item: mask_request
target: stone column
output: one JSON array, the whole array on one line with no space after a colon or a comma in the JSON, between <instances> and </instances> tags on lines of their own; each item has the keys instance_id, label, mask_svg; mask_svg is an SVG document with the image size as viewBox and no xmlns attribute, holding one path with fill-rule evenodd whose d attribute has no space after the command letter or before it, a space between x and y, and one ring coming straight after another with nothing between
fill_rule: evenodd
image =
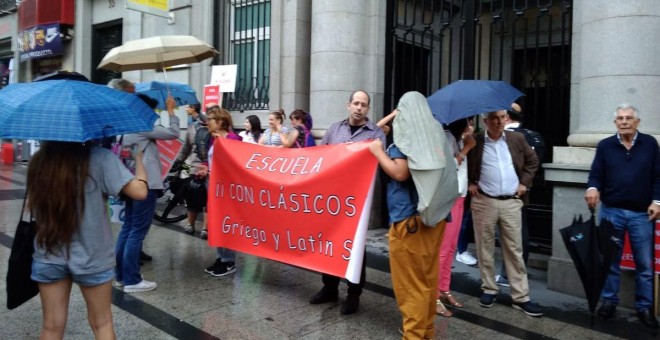
<instances>
[{"instance_id":1,"label":"stone column","mask_svg":"<svg viewBox=\"0 0 660 340\"><path fill-rule=\"evenodd\" d=\"M640 131L660 136L660 121L658 111L660 101L657 92L660 87L660 64L657 57L660 53L660 45L652 42L660 40L660 1L610 1L605 5L599 0L583 0L575 3L574 11L573 60L572 78L571 133L568 140L570 146L594 146L600 140L614 132L613 113L617 105L623 102L629 103L639 108L642 121Z\"/></svg>"},{"instance_id":2,"label":"stone column","mask_svg":"<svg viewBox=\"0 0 660 340\"><path fill-rule=\"evenodd\" d=\"M382 79L382 63L375 62L377 54L383 56L384 36L378 29L379 25L384 26L385 5L373 0L363 1L337 0L333 1L312 1L312 10L310 108L317 128L326 129L334 122L347 117L345 106L353 90L366 90L371 96L371 106L370 119L382 117Z\"/></svg>"},{"instance_id":3,"label":"stone column","mask_svg":"<svg viewBox=\"0 0 660 340\"><path fill-rule=\"evenodd\" d=\"M317 138L321 138L324 132L332 123L347 118L346 104L352 92L356 90L366 90L371 96L369 119L376 121L383 117L384 59L386 2L379 0L354 1L346 0L334 0L332 1L313 1L311 11L311 27L310 110L314 120L314 133ZM377 181L371 213L370 227L386 226L386 222L383 218L384 204L382 199L380 182Z\"/></svg>"},{"instance_id":4,"label":"stone column","mask_svg":"<svg viewBox=\"0 0 660 340\"><path fill-rule=\"evenodd\" d=\"M574 2L573 15L571 108L570 135L567 140L570 147L554 147L553 163L545 165L547 181L554 182L553 201L553 253L548 265L548 288L576 295L582 295L582 288L571 260L557 230L570 224L574 216L581 214L588 220L589 214L583 197L589 169L594 156L595 146L599 141L615 132L613 121L615 107L624 101L639 108L641 118L640 131L660 136L660 97L657 92L660 87L660 64L657 57L660 53L660 45L653 42L660 41L660 2L639 0L633 1L614 1L582 0ZM634 284L631 280L632 275L628 274L623 277L621 290L623 304L632 305Z\"/></svg>"},{"instance_id":5,"label":"stone column","mask_svg":"<svg viewBox=\"0 0 660 340\"><path fill-rule=\"evenodd\" d=\"M283 108L287 114L296 109L309 110L310 70L311 13L311 1L297 1L282 1L281 21L280 60L280 76L279 81L281 88L280 92L281 98L279 107L273 107L274 109Z\"/></svg>"}]
</instances>

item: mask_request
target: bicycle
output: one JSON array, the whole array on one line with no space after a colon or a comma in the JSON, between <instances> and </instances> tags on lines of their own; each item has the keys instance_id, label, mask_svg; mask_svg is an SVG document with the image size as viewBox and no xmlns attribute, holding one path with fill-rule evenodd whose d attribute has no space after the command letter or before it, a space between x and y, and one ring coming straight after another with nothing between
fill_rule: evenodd
<instances>
[{"instance_id":1,"label":"bicycle","mask_svg":"<svg viewBox=\"0 0 660 340\"><path fill-rule=\"evenodd\" d=\"M156 211L154 214L154 219L159 222L166 223L177 223L187 218L187 209L185 199L187 185L189 180L192 180L192 177L185 178L181 178L182 171L188 171L189 167L183 163L175 162L164 180L164 193L157 201L157 205L166 205L162 212Z\"/></svg>"}]
</instances>

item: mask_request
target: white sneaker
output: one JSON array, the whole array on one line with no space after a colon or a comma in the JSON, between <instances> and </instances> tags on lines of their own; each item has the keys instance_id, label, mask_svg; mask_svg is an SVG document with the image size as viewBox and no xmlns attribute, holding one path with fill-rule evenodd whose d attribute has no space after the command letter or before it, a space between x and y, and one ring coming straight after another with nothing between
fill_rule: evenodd
<instances>
[{"instance_id":1,"label":"white sneaker","mask_svg":"<svg viewBox=\"0 0 660 340\"><path fill-rule=\"evenodd\" d=\"M124 286L124 285L123 281L114 281L113 285L117 288L123 288Z\"/></svg>"},{"instance_id":2,"label":"white sneaker","mask_svg":"<svg viewBox=\"0 0 660 340\"><path fill-rule=\"evenodd\" d=\"M137 284L133 285L125 285L123 290L127 293L141 292L148 291L155 289L157 287L157 283L149 281L143 279L142 281Z\"/></svg>"},{"instance_id":3,"label":"white sneaker","mask_svg":"<svg viewBox=\"0 0 660 340\"><path fill-rule=\"evenodd\" d=\"M503 287L509 287L510 285L508 279L500 275L496 275L495 278L496 284Z\"/></svg>"},{"instance_id":4,"label":"white sneaker","mask_svg":"<svg viewBox=\"0 0 660 340\"><path fill-rule=\"evenodd\" d=\"M478 261L477 260L469 251L465 251L465 252L456 254L456 260L470 266L475 265L476 265Z\"/></svg>"},{"instance_id":5,"label":"white sneaker","mask_svg":"<svg viewBox=\"0 0 660 340\"><path fill-rule=\"evenodd\" d=\"M195 229L193 225L187 225L184 229L185 233L193 235L195 231Z\"/></svg>"}]
</instances>

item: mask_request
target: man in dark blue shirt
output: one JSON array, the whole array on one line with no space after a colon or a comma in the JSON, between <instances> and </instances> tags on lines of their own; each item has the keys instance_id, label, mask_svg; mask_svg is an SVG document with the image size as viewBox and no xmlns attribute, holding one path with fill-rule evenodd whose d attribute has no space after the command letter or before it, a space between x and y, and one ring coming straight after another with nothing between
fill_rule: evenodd
<instances>
[{"instance_id":1,"label":"man in dark blue shirt","mask_svg":"<svg viewBox=\"0 0 660 340\"><path fill-rule=\"evenodd\" d=\"M589 207L593 208L601 201L600 215L602 219L608 220L614 225L615 235L620 244L615 259L620 259L624 234L628 232L636 268L636 278L635 282L636 296L635 306L639 320L644 324L655 329L660 328L653 311L653 270L654 224L656 219L660 218L660 153L658 143L654 137L639 132L637 128L640 122L637 109L627 104L622 104L616 109L614 122L617 129L616 135L604 139L598 143L595 157L591 167L585 199ZM607 280L601 294L604 302L598 310L598 315L605 318L614 317L618 301L618 293L620 282L620 263L616 260L611 266Z\"/></svg>"}]
</instances>

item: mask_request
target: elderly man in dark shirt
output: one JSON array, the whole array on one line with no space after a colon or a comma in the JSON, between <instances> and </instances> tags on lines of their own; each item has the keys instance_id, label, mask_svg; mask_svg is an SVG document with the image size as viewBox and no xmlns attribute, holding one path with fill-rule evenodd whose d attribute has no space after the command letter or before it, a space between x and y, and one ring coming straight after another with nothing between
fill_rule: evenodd
<instances>
[{"instance_id":1,"label":"elderly man in dark shirt","mask_svg":"<svg viewBox=\"0 0 660 340\"><path fill-rule=\"evenodd\" d=\"M377 139L379 138L385 146L385 133L371 121L367 117L370 107L370 96L364 91L355 91L351 95L347 104L348 118L333 124L327 131L320 144L320 145L337 144ZM353 314L359 309L359 298L365 283L366 261L366 253L362 265L361 277L359 285L347 281L348 287L348 295L340 310L343 315ZM323 274L322 279L324 286L319 292L310 298L310 304L319 304L332 301L336 301L338 297L338 289L340 278L327 274Z\"/></svg>"},{"instance_id":2,"label":"elderly man in dark shirt","mask_svg":"<svg viewBox=\"0 0 660 340\"><path fill-rule=\"evenodd\" d=\"M627 104L622 104L616 109L614 122L617 129L617 134L604 139L598 143L594 160L591 167L585 199L590 208L594 208L601 200L600 217L611 222L615 230L615 236L619 243L616 259L621 257L623 239L626 231L629 237L636 269L635 290L635 306L639 320L644 324L654 329L659 329L659 324L653 312L653 264L654 224L656 219L660 218L660 154L658 142L652 136L639 132L637 128L640 122L637 109ZM615 316L620 280L620 266L618 261L614 261L611 266L607 280L601 294L603 303L597 312L600 317L609 318Z\"/></svg>"}]
</instances>

